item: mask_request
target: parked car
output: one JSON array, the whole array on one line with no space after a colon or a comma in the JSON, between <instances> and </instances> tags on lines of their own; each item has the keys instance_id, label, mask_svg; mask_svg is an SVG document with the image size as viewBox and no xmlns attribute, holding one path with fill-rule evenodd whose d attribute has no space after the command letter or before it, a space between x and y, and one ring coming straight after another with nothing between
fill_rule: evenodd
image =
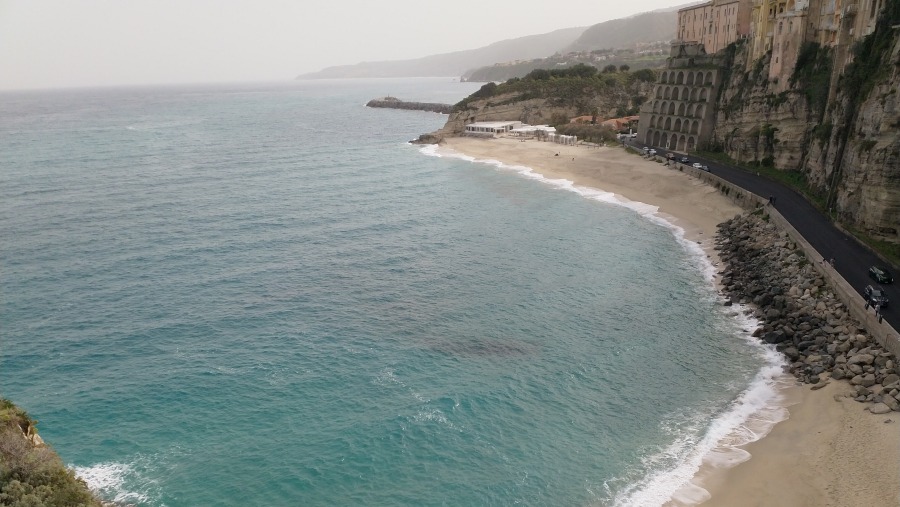
<instances>
[{"instance_id":1,"label":"parked car","mask_svg":"<svg viewBox=\"0 0 900 507\"><path fill-rule=\"evenodd\" d=\"M685 156L680 158L680 162L684 164L688 164L689 162L689 161L688 157Z\"/></svg>"},{"instance_id":2,"label":"parked car","mask_svg":"<svg viewBox=\"0 0 900 507\"><path fill-rule=\"evenodd\" d=\"M867 285L864 291L868 305L874 306L887 307L889 303L889 300L881 287L869 285Z\"/></svg>"},{"instance_id":3,"label":"parked car","mask_svg":"<svg viewBox=\"0 0 900 507\"><path fill-rule=\"evenodd\" d=\"M888 284L893 283L893 276L885 267L881 266L874 265L869 268L868 272L870 277L880 284Z\"/></svg>"},{"instance_id":4,"label":"parked car","mask_svg":"<svg viewBox=\"0 0 900 507\"><path fill-rule=\"evenodd\" d=\"M698 163L694 163L692 167L696 169L702 170L707 172L711 172L710 171L707 165L705 165Z\"/></svg>"},{"instance_id":5,"label":"parked car","mask_svg":"<svg viewBox=\"0 0 900 507\"><path fill-rule=\"evenodd\" d=\"M649 153L650 156L654 156L658 153L657 152L655 149L650 149L648 153Z\"/></svg>"}]
</instances>

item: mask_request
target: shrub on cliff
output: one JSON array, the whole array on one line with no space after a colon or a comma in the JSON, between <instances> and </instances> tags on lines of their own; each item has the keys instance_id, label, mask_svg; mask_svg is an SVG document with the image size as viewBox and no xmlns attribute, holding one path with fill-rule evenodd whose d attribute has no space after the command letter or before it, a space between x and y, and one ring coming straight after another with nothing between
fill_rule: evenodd
<instances>
[{"instance_id":1,"label":"shrub on cliff","mask_svg":"<svg viewBox=\"0 0 900 507\"><path fill-rule=\"evenodd\" d=\"M34 435L35 421L31 420L25 411L20 409L8 400L0 398L0 505L14 507L98 507L102 505L89 490L83 481L77 478L71 470L67 469L56 453L45 445L35 445L25 434Z\"/></svg>"}]
</instances>

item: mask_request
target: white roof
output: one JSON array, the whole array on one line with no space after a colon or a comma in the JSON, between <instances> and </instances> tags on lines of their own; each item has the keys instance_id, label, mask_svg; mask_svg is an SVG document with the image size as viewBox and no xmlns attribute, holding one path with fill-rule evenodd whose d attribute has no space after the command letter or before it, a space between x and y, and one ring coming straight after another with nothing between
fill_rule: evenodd
<instances>
[{"instance_id":1,"label":"white roof","mask_svg":"<svg viewBox=\"0 0 900 507\"><path fill-rule=\"evenodd\" d=\"M517 132L526 133L538 131L552 132L556 131L555 127L544 125L533 126L529 125L524 125L520 127L512 130L515 134Z\"/></svg>"},{"instance_id":2,"label":"white roof","mask_svg":"<svg viewBox=\"0 0 900 507\"><path fill-rule=\"evenodd\" d=\"M468 126L472 126L490 128L498 128L505 127L511 125L519 124L522 122L516 121L495 121L491 122L474 122L467 125Z\"/></svg>"}]
</instances>

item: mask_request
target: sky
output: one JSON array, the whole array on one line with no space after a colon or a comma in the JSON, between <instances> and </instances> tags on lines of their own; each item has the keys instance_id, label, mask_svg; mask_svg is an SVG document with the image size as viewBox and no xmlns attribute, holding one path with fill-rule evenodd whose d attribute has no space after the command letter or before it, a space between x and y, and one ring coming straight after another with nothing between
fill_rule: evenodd
<instances>
[{"instance_id":1,"label":"sky","mask_svg":"<svg viewBox=\"0 0 900 507\"><path fill-rule=\"evenodd\" d=\"M544 33L558 29L590 25L643 12L682 5L690 0L515 0L167 0L0 0L0 90L141 84L233 82L292 80L298 74L317 71L329 66L351 64L367 61L400 60L481 47L501 40Z\"/></svg>"}]
</instances>

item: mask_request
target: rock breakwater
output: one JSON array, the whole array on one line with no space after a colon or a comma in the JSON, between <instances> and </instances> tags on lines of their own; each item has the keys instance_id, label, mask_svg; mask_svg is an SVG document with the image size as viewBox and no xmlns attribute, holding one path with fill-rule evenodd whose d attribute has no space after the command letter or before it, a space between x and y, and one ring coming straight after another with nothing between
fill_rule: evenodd
<instances>
[{"instance_id":1,"label":"rock breakwater","mask_svg":"<svg viewBox=\"0 0 900 507\"><path fill-rule=\"evenodd\" d=\"M762 325L752 335L772 345L787 357L790 372L804 383L822 385L830 379L850 381L857 401L867 403L869 412L882 413L900 410L900 380L896 358L869 335L863 325L853 318L803 251L782 231L767 221L765 209L741 215L719 225L716 248L725 267L720 273L723 294L728 298L726 305L737 303L748 305Z\"/></svg>"},{"instance_id":2,"label":"rock breakwater","mask_svg":"<svg viewBox=\"0 0 900 507\"><path fill-rule=\"evenodd\" d=\"M416 102L407 102L394 97L384 97L371 100L366 104L367 107L380 108L386 108L412 110L418 110L446 114L450 114L454 106L448 104Z\"/></svg>"}]
</instances>

